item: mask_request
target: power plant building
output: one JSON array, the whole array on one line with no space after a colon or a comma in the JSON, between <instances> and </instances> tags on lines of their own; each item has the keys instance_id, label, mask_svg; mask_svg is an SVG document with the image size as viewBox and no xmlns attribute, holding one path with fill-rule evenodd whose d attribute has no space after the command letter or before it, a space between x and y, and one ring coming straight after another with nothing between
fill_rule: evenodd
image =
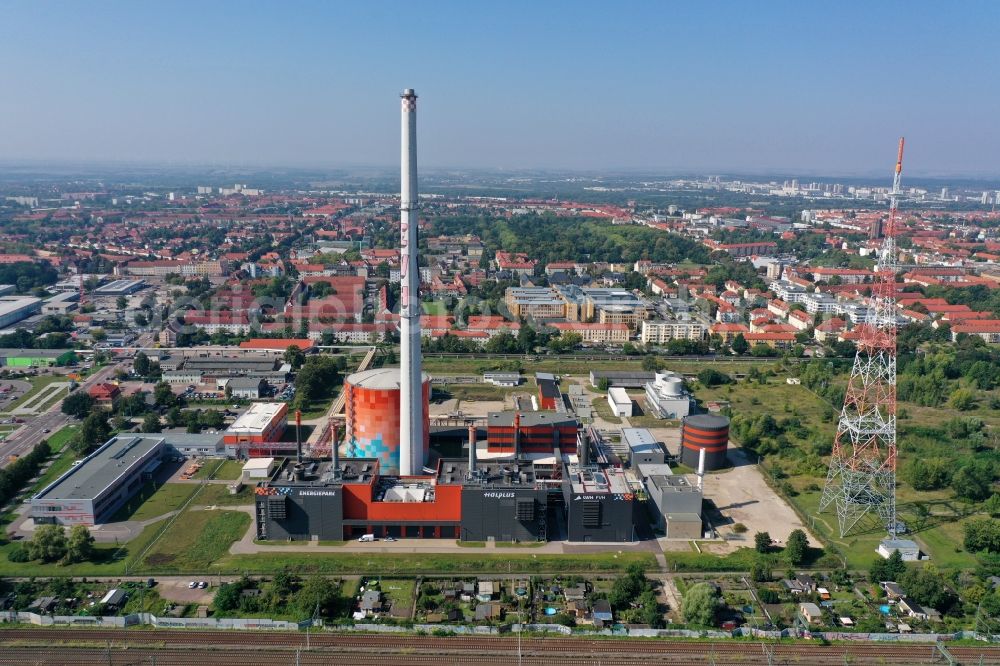
<instances>
[{"instance_id":1,"label":"power plant building","mask_svg":"<svg viewBox=\"0 0 1000 666\"><path fill-rule=\"evenodd\" d=\"M654 473L645 477L646 490L655 508L658 527L664 530L667 538L697 539L702 537L702 490L696 485L691 483L686 476Z\"/></svg>"},{"instance_id":2,"label":"power plant building","mask_svg":"<svg viewBox=\"0 0 1000 666\"><path fill-rule=\"evenodd\" d=\"M525 454L534 453L551 454L560 449L575 450L578 427L577 419L569 415L551 411L519 412L511 411L489 413L487 420L487 448L490 453Z\"/></svg>"},{"instance_id":3,"label":"power plant building","mask_svg":"<svg viewBox=\"0 0 1000 666\"><path fill-rule=\"evenodd\" d=\"M566 516L568 540L584 542L630 542L635 540L635 512L637 503L633 492L622 470L611 466L587 465L572 463L566 466L566 477L563 483L564 500L567 508Z\"/></svg>"},{"instance_id":4,"label":"power plant building","mask_svg":"<svg viewBox=\"0 0 1000 666\"><path fill-rule=\"evenodd\" d=\"M729 419L724 416L713 414L699 414L684 418L681 429L681 463L692 468L698 468L700 453L705 450L705 471L720 470L728 465L727 455L729 428Z\"/></svg>"},{"instance_id":5,"label":"power plant building","mask_svg":"<svg viewBox=\"0 0 1000 666\"><path fill-rule=\"evenodd\" d=\"M688 416L692 410L694 401L691 395L685 390L682 378L672 373L656 373L654 380L645 385L646 404L656 417L664 419L678 419Z\"/></svg>"},{"instance_id":6,"label":"power plant building","mask_svg":"<svg viewBox=\"0 0 1000 666\"><path fill-rule=\"evenodd\" d=\"M561 399L561 391L554 375L547 373L536 373L536 381L538 388L538 408L542 410L555 410Z\"/></svg>"},{"instance_id":7,"label":"power plant building","mask_svg":"<svg viewBox=\"0 0 1000 666\"><path fill-rule=\"evenodd\" d=\"M350 375L344 382L346 427L344 450L349 458L368 458L377 459L382 473L388 475L403 475L420 474L427 457L429 445L429 401L431 389L429 375L422 373L419 405L422 413L421 425L422 443L417 449L420 465L410 473L404 473L402 464L403 454L401 421L402 415L402 397L405 393L400 368L380 368Z\"/></svg>"},{"instance_id":8,"label":"power plant building","mask_svg":"<svg viewBox=\"0 0 1000 666\"><path fill-rule=\"evenodd\" d=\"M257 539L334 540L357 538L369 534L379 538L435 538L483 541L493 538L504 541L526 541L546 539L547 492L534 478L530 464L502 463L477 464L471 475L467 461L460 459L441 459L434 474L408 478L384 477L379 474L377 459L348 460L336 469L329 463L310 462L300 466L288 465L256 488Z\"/></svg>"},{"instance_id":9,"label":"power plant building","mask_svg":"<svg viewBox=\"0 0 1000 666\"><path fill-rule=\"evenodd\" d=\"M631 417L633 409L632 400L623 387L609 387L607 394L607 400L611 409L612 415L616 417Z\"/></svg>"},{"instance_id":10,"label":"power plant building","mask_svg":"<svg viewBox=\"0 0 1000 666\"><path fill-rule=\"evenodd\" d=\"M622 428L622 442L629 448L629 463L632 468L636 468L640 465L661 465L665 463L666 454L662 445L656 439L648 429L640 428Z\"/></svg>"},{"instance_id":11,"label":"power plant building","mask_svg":"<svg viewBox=\"0 0 1000 666\"><path fill-rule=\"evenodd\" d=\"M223 435L223 440L227 455L235 458L268 457L285 452L294 451L296 443L281 441L286 428L288 407L286 403L253 403L248 410L239 416Z\"/></svg>"}]
</instances>

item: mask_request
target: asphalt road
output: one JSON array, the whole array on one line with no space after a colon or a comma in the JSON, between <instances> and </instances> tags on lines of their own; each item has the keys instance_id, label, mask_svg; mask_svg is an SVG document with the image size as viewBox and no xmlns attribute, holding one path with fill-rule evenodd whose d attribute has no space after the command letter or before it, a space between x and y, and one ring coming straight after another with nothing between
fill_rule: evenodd
<instances>
[{"instance_id":1,"label":"asphalt road","mask_svg":"<svg viewBox=\"0 0 1000 666\"><path fill-rule=\"evenodd\" d=\"M60 411L62 401L60 400L45 412L37 416L25 418L25 423L0 445L0 467L5 467L12 462L11 455L20 457L31 451L38 443L73 420ZM94 384L105 381L120 367L124 364L120 361L112 365L106 366L86 379L81 385L81 389L85 390Z\"/></svg>"}]
</instances>

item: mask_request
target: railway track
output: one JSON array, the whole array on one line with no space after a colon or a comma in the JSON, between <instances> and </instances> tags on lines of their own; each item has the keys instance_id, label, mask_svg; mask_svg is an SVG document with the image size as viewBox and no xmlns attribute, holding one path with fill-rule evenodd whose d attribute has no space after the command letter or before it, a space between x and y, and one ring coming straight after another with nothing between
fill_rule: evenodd
<instances>
[{"instance_id":1,"label":"railway track","mask_svg":"<svg viewBox=\"0 0 1000 666\"><path fill-rule=\"evenodd\" d=\"M468 636L438 637L401 635L312 633L309 637L309 650L305 650L307 636L298 633L205 631L19 628L0 630L0 664L185 664L209 661L219 666L232 663L248 666L290 663L365 664L511 664L519 657L517 636ZM754 641L726 641L718 642L524 637L520 642L521 663L550 665L589 663L624 666L646 666L659 663L726 664L942 664L948 662L934 646L923 644L844 643L833 645L798 643L771 644ZM1000 664L1000 648L984 647L950 647L949 653L962 664Z\"/></svg>"}]
</instances>

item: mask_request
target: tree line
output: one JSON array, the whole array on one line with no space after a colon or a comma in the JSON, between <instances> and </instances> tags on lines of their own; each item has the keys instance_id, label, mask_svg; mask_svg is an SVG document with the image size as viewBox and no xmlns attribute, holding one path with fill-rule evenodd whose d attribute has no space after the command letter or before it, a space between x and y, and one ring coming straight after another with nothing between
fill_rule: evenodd
<instances>
[{"instance_id":1,"label":"tree line","mask_svg":"<svg viewBox=\"0 0 1000 666\"><path fill-rule=\"evenodd\" d=\"M457 235L471 233L480 237L489 249L525 253L544 264L556 261L579 261L634 262L640 259L648 259L655 262L676 263L687 261L698 263L709 263L710 255L708 248L697 242L679 235L639 225L616 225L586 217L545 214L517 215L508 219L493 219L482 216L457 215L433 218L432 225L434 234Z\"/></svg>"}]
</instances>

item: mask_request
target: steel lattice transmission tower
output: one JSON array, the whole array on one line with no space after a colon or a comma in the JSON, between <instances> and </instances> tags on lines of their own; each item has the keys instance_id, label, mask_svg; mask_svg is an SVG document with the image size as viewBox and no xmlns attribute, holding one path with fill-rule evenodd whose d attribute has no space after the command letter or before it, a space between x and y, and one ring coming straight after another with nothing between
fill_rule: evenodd
<instances>
[{"instance_id":1,"label":"steel lattice transmission tower","mask_svg":"<svg viewBox=\"0 0 1000 666\"><path fill-rule=\"evenodd\" d=\"M898 214L904 139L900 138L888 218L884 228L872 292L839 422L827 478L819 508L821 512L835 505L841 537L849 533L865 515L873 511L894 539L897 531L895 491L897 455L896 422L896 342L897 322L896 293Z\"/></svg>"}]
</instances>

